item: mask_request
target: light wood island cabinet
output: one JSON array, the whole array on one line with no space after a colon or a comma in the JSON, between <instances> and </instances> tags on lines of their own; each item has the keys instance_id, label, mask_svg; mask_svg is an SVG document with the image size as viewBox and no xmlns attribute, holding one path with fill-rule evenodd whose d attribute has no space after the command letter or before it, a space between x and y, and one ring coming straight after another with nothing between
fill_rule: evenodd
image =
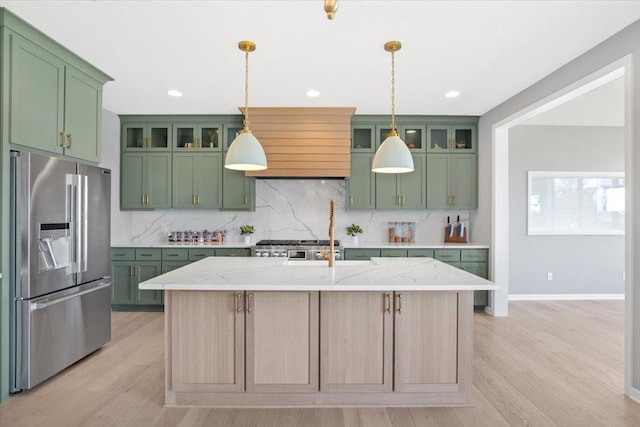
<instances>
[{"instance_id":1,"label":"light wood island cabinet","mask_svg":"<svg viewBox=\"0 0 640 427\"><path fill-rule=\"evenodd\" d=\"M236 407L299 406L433 406L470 404L472 395L473 290L496 289L495 284L431 258L375 258L369 261L337 261L335 268L327 268L320 262L307 264L285 263L277 259L209 257L140 284L141 289L163 289L165 293L166 404Z\"/></svg>"}]
</instances>

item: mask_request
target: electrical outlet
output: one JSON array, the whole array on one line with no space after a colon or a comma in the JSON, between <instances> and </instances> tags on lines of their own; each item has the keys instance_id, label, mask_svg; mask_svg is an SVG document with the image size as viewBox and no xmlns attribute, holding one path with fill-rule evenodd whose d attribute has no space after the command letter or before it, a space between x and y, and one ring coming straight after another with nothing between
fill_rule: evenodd
<instances>
[{"instance_id":1,"label":"electrical outlet","mask_svg":"<svg viewBox=\"0 0 640 427\"><path fill-rule=\"evenodd\" d=\"M552 272L548 272L547 275L547 279L548 281L552 281L553 279L553 274Z\"/></svg>"}]
</instances>

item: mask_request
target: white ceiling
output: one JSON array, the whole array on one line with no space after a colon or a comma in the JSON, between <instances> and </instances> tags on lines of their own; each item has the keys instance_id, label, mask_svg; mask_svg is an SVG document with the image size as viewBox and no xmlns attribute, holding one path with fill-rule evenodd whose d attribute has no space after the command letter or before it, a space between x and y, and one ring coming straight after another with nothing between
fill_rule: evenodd
<instances>
[{"instance_id":1,"label":"white ceiling","mask_svg":"<svg viewBox=\"0 0 640 427\"><path fill-rule=\"evenodd\" d=\"M250 55L250 106L338 107L355 105L358 114L386 114L390 112L390 55L382 47L387 40L400 40L404 47L396 55L396 110L397 114L481 115L640 18L640 1L373 1L339 0L339 9L333 22L326 18L321 0L275 1L84 1L1 1L4 6L113 77L104 90L104 107L117 113L217 114L236 113L244 101L243 89L244 54L236 48L239 40L254 40L258 49ZM165 92L173 87L184 92L183 98L170 98ZM459 98L447 99L442 95L452 89L462 92ZM322 92L319 98L309 98L304 95L312 87Z\"/></svg>"}]
</instances>

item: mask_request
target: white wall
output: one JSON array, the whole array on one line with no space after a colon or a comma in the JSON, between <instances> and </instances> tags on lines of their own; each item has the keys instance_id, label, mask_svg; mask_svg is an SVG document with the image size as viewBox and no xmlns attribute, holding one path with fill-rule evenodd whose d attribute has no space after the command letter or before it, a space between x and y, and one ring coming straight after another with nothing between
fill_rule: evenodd
<instances>
[{"instance_id":1,"label":"white wall","mask_svg":"<svg viewBox=\"0 0 640 427\"><path fill-rule=\"evenodd\" d=\"M635 183L635 171L640 170L640 42L640 21L636 22L533 85L483 115L479 122L479 208L476 220L476 238L482 241L492 240L494 234L492 217L500 213L493 211L493 180L496 173L503 179L502 171L495 169L495 160L500 159L501 154L493 150L494 144L499 141L495 136L501 137L500 125L548 99L566 88L596 72L631 55L625 76L630 93L626 108L627 114L626 153L627 221L625 245L626 293L626 312L625 391L640 403L640 273L636 266L640 266L640 238L637 232L640 228L640 186ZM492 274L496 272L496 266L504 262L501 255L493 252ZM509 281L500 276L497 284L508 291Z\"/></svg>"},{"instance_id":2,"label":"white wall","mask_svg":"<svg viewBox=\"0 0 640 427\"><path fill-rule=\"evenodd\" d=\"M361 244L386 242L388 236L387 223L391 221L416 222L416 243L443 243L443 230L447 216L460 217L468 223L469 211L347 211L345 207L346 180L290 179L261 179L256 181L256 210L252 212L191 211L160 210L156 211L121 211L119 200L120 184L119 145L120 125L118 115L103 109L103 166L112 169L112 246L120 246L161 243L166 241L167 231L196 230L229 230L228 243L241 242L238 226L251 223L257 228L252 240L267 239L326 239L328 230L329 200L336 200L336 239L348 239L344 231L345 227L355 222L366 230L359 238ZM473 240L473 229L469 236Z\"/></svg>"},{"instance_id":3,"label":"white wall","mask_svg":"<svg viewBox=\"0 0 640 427\"><path fill-rule=\"evenodd\" d=\"M530 126L520 125L509 129L509 292L511 296L520 294L624 294L624 236L617 235L601 236L563 236L527 235L527 171L537 171L624 172L624 127L568 126ZM547 281L547 272L553 272L553 281Z\"/></svg>"}]
</instances>

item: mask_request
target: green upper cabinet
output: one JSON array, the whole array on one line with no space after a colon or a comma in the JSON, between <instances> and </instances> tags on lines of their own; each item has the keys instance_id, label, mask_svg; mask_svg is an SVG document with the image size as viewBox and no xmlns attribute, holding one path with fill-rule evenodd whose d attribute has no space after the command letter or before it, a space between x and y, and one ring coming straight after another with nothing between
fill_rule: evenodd
<instances>
[{"instance_id":1,"label":"green upper cabinet","mask_svg":"<svg viewBox=\"0 0 640 427\"><path fill-rule=\"evenodd\" d=\"M216 209L221 207L222 183L222 154L198 152L192 153L173 153L173 196L172 207L179 209Z\"/></svg>"},{"instance_id":2,"label":"green upper cabinet","mask_svg":"<svg viewBox=\"0 0 640 427\"><path fill-rule=\"evenodd\" d=\"M243 128L242 122L237 122L233 123L228 123L223 125L223 150L226 152L231 144L235 139L237 135Z\"/></svg>"},{"instance_id":3,"label":"green upper cabinet","mask_svg":"<svg viewBox=\"0 0 640 427\"><path fill-rule=\"evenodd\" d=\"M171 153L160 153L152 152L148 153L128 152L122 153L121 169L121 209L146 209L171 208L171 184L172 170Z\"/></svg>"},{"instance_id":4,"label":"green upper cabinet","mask_svg":"<svg viewBox=\"0 0 640 427\"><path fill-rule=\"evenodd\" d=\"M433 153L476 153L476 125L427 125L427 151Z\"/></svg>"},{"instance_id":5,"label":"green upper cabinet","mask_svg":"<svg viewBox=\"0 0 640 427\"><path fill-rule=\"evenodd\" d=\"M426 179L425 158L425 154L413 154L414 168L413 172L398 174L375 174L376 209L395 209L414 210L425 209L426 205Z\"/></svg>"},{"instance_id":6,"label":"green upper cabinet","mask_svg":"<svg viewBox=\"0 0 640 427\"><path fill-rule=\"evenodd\" d=\"M427 154L427 209L477 209L477 154Z\"/></svg>"},{"instance_id":7,"label":"green upper cabinet","mask_svg":"<svg viewBox=\"0 0 640 427\"><path fill-rule=\"evenodd\" d=\"M405 143L412 152L424 152L426 144L425 125L412 125L408 124L398 126L398 133L400 137Z\"/></svg>"},{"instance_id":8,"label":"green upper cabinet","mask_svg":"<svg viewBox=\"0 0 640 427\"><path fill-rule=\"evenodd\" d=\"M351 154L351 173L348 182L348 186L347 205L349 209L365 209L363 210L375 209L376 194L375 187L375 174L371 170L374 154L363 152L356 152Z\"/></svg>"},{"instance_id":9,"label":"green upper cabinet","mask_svg":"<svg viewBox=\"0 0 640 427\"><path fill-rule=\"evenodd\" d=\"M2 60L10 64L10 78L7 93L6 91L11 120L9 126L9 142L57 154L67 155L79 159L99 163L101 155L100 137L101 133L102 87L109 78L86 64L90 71L95 71L91 76L64 60L70 58L74 64L82 65L81 60L50 40L42 40L42 35L30 34L46 44L46 49L11 31L5 29L5 47ZM31 28L25 31L35 31Z\"/></svg>"},{"instance_id":10,"label":"green upper cabinet","mask_svg":"<svg viewBox=\"0 0 640 427\"><path fill-rule=\"evenodd\" d=\"M171 147L170 143L172 127L170 123L127 123L122 125L122 151L171 151Z\"/></svg>"},{"instance_id":11,"label":"green upper cabinet","mask_svg":"<svg viewBox=\"0 0 640 427\"><path fill-rule=\"evenodd\" d=\"M191 150L200 151L222 151L222 125L210 123L187 124L173 123L173 132L174 150L179 151L187 151Z\"/></svg>"},{"instance_id":12,"label":"green upper cabinet","mask_svg":"<svg viewBox=\"0 0 640 427\"><path fill-rule=\"evenodd\" d=\"M376 147L375 135L376 135L375 125L353 125L351 131L351 153L360 152L374 152Z\"/></svg>"}]
</instances>

